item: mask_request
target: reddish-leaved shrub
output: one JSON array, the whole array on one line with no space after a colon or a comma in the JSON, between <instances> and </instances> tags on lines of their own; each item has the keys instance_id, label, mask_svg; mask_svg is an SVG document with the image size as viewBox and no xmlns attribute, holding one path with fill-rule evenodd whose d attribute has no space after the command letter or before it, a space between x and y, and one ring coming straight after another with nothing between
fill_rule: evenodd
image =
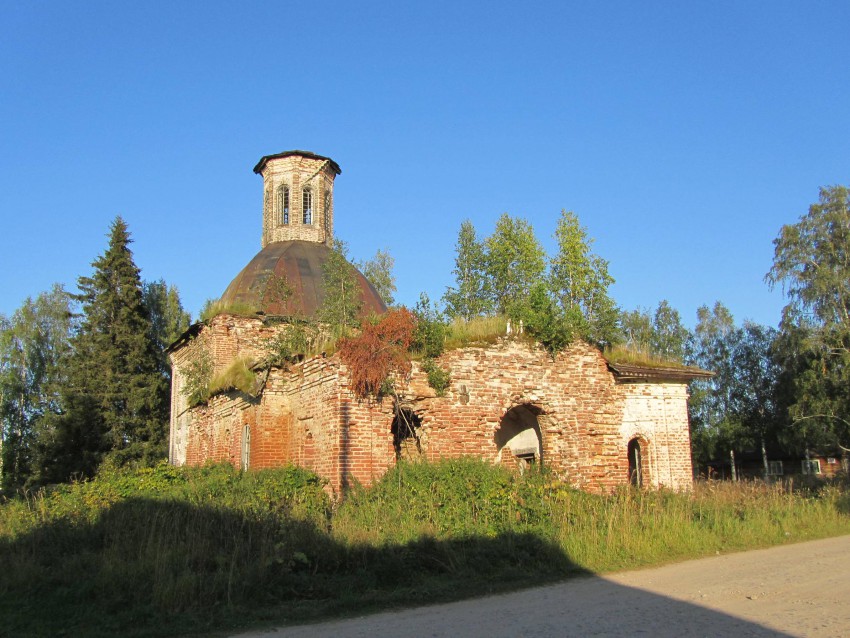
<instances>
[{"instance_id":1,"label":"reddish-leaved shrub","mask_svg":"<svg viewBox=\"0 0 850 638\"><path fill-rule=\"evenodd\" d=\"M388 312L375 324L365 324L359 336L341 339L338 346L341 358L349 369L350 373L352 388L358 396L378 395L385 381L393 373L403 376L409 374L411 368L409 350L416 327L416 318L408 309L402 308Z\"/></svg>"}]
</instances>

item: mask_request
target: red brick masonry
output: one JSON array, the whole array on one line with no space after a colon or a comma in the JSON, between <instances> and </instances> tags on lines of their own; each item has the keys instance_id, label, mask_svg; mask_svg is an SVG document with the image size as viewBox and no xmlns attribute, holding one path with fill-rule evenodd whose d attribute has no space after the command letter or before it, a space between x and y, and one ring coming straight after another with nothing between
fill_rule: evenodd
<instances>
[{"instance_id":1,"label":"red brick masonry","mask_svg":"<svg viewBox=\"0 0 850 638\"><path fill-rule=\"evenodd\" d=\"M451 383L445 397L437 397L415 362L410 379L397 381L401 407L415 426L415 436L393 442L394 400L360 400L349 390L347 370L337 356L311 358L286 369L272 368L258 397L232 392L214 397L208 405L187 409L184 393L186 365L204 347L211 354L216 370L223 370L237 355L260 360L265 339L284 327L267 325L260 319L221 315L171 353L174 370L170 462L197 465L210 461L226 461L257 469L292 463L316 470L336 491L355 480L366 485L392 467L399 452L431 459L469 455L522 467L531 462L542 463L576 486L595 491L607 490L629 482L629 441L638 440L643 485L688 489L693 485L687 410L687 385L682 381L622 382L609 368L601 352L586 343L576 343L553 359L542 349L524 341L507 338L492 346L463 348L445 353L437 363L451 373Z\"/></svg>"}]
</instances>

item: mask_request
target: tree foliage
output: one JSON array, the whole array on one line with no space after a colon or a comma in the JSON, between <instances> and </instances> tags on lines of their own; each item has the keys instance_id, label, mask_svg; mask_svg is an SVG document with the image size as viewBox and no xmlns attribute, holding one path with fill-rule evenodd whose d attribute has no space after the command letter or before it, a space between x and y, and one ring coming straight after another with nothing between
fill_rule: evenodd
<instances>
[{"instance_id":1,"label":"tree foliage","mask_svg":"<svg viewBox=\"0 0 850 638\"><path fill-rule=\"evenodd\" d=\"M431 359L438 357L442 354L448 332L448 327L444 316L432 302L427 294L422 292L413 312L416 319L416 328L411 346L413 350L418 351L424 358Z\"/></svg>"},{"instance_id":2,"label":"tree foliage","mask_svg":"<svg viewBox=\"0 0 850 638\"><path fill-rule=\"evenodd\" d=\"M497 222L493 233L485 241L485 267L494 306L497 312L518 318L529 297L532 287L542 279L545 267L545 254L534 233L532 226L523 218L513 218L505 212Z\"/></svg>"},{"instance_id":3,"label":"tree foliage","mask_svg":"<svg viewBox=\"0 0 850 638\"><path fill-rule=\"evenodd\" d=\"M608 262L591 251L593 240L588 237L585 228L581 226L577 217L573 212L562 211L555 232L558 251L550 263L549 276L549 285L566 316L575 322L574 331L590 342L606 345L619 341L619 311L608 293L608 288L615 282L608 272Z\"/></svg>"},{"instance_id":4,"label":"tree foliage","mask_svg":"<svg viewBox=\"0 0 850 638\"><path fill-rule=\"evenodd\" d=\"M533 286L526 305L521 314L527 332L532 336L554 357L570 343L576 337L576 331L582 322L577 308L566 311L556 303L550 291L542 280Z\"/></svg>"},{"instance_id":5,"label":"tree foliage","mask_svg":"<svg viewBox=\"0 0 850 638\"><path fill-rule=\"evenodd\" d=\"M529 223L521 218L514 218L506 213L499 218L492 234L480 242L476 238L475 229L468 220L462 224L456 249L455 286L448 289L444 297L449 317L467 319L482 315L503 314L514 320L522 320L528 331L553 354L577 337L602 345L614 343L619 340L619 311L607 291L614 279L608 274L608 262L591 252L592 241L574 213L562 211L555 234L559 250L553 259L548 260Z\"/></svg>"},{"instance_id":6,"label":"tree foliage","mask_svg":"<svg viewBox=\"0 0 850 638\"><path fill-rule=\"evenodd\" d=\"M783 311L783 356L787 369L794 372L792 379L786 374L785 383L793 398L788 401L789 412L798 425L799 433L805 447L810 445L850 447L850 214L847 188L843 186L821 188L819 200L797 223L783 226L774 242L774 262L765 279L771 287L781 286L788 302Z\"/></svg>"},{"instance_id":7,"label":"tree foliage","mask_svg":"<svg viewBox=\"0 0 850 638\"><path fill-rule=\"evenodd\" d=\"M650 353L654 339L653 328L653 318L649 308L636 308L634 311L621 311L620 322L621 332L626 346L633 351Z\"/></svg>"},{"instance_id":8,"label":"tree foliage","mask_svg":"<svg viewBox=\"0 0 850 638\"><path fill-rule=\"evenodd\" d=\"M0 475L2 488L9 490L24 487L39 464L38 445L45 432L45 418L61 411L59 391L64 378L64 367L60 364L69 353L71 333L75 323L71 296L59 285L54 285L50 292L39 294L34 301L30 298L8 319L0 315L0 453Z\"/></svg>"},{"instance_id":9,"label":"tree foliage","mask_svg":"<svg viewBox=\"0 0 850 638\"><path fill-rule=\"evenodd\" d=\"M652 320L652 332L650 344L652 353L668 361L683 362L686 355L687 344L690 336L689 332L682 323L680 313L670 305L667 300L662 300L657 307Z\"/></svg>"},{"instance_id":10,"label":"tree foliage","mask_svg":"<svg viewBox=\"0 0 850 638\"><path fill-rule=\"evenodd\" d=\"M341 240L334 238L328 258L322 266L322 285L324 298L318 313L319 320L329 326L335 335L347 335L351 329L358 324L358 318L362 305L356 272L353 266L349 263L347 255L348 249L347 244Z\"/></svg>"},{"instance_id":11,"label":"tree foliage","mask_svg":"<svg viewBox=\"0 0 850 638\"><path fill-rule=\"evenodd\" d=\"M782 440L787 422L780 410L781 403L779 382L781 370L776 354L776 345L779 333L777 329L745 321L743 326L736 331L730 366L735 372L735 382L731 392L732 403L735 417L742 427L745 442L761 450L764 464L764 471L767 472L767 445Z\"/></svg>"},{"instance_id":12,"label":"tree foliage","mask_svg":"<svg viewBox=\"0 0 850 638\"><path fill-rule=\"evenodd\" d=\"M718 301L712 309L702 305L698 311L698 321L691 346L692 362L715 373L714 378L692 382L690 408L695 458L701 464L725 456L730 452L761 451L765 474L768 468L768 448L784 441L787 423L781 410L781 367L775 352L779 334L776 329L749 322L737 327L728 309Z\"/></svg>"},{"instance_id":13,"label":"tree foliage","mask_svg":"<svg viewBox=\"0 0 850 638\"><path fill-rule=\"evenodd\" d=\"M639 308L632 311L623 311L620 315L620 332L627 346L634 351L641 352L672 362L683 363L687 355L688 345L692 338L691 334L682 322L680 313L665 300L661 300L654 311Z\"/></svg>"},{"instance_id":14,"label":"tree foliage","mask_svg":"<svg viewBox=\"0 0 850 638\"><path fill-rule=\"evenodd\" d=\"M63 413L53 420L52 438L47 445L43 480L63 481L76 474L91 475L107 453L120 462L138 461L151 463L165 456L168 413L168 387L149 314L143 300L142 284L129 247L131 240L125 222L119 217L112 223L107 251L93 262L93 275L78 279L79 293L76 297L82 306L83 319L71 342L71 353L67 360L67 380L62 389Z\"/></svg>"},{"instance_id":15,"label":"tree foliage","mask_svg":"<svg viewBox=\"0 0 850 638\"><path fill-rule=\"evenodd\" d=\"M766 277L770 286L780 285L788 299L783 316L796 324L806 324L826 329L850 327L850 216L848 205L848 188L841 186L820 189L820 202L811 206L808 212L797 223L783 226L774 242L774 263Z\"/></svg>"},{"instance_id":16,"label":"tree foliage","mask_svg":"<svg viewBox=\"0 0 850 638\"><path fill-rule=\"evenodd\" d=\"M724 446L729 449L725 442L730 439L731 419L727 418L731 413L730 380L734 378L734 372L731 367L731 336L735 330L734 318L728 308L718 301L712 308L701 306L697 311L697 321L690 349L689 362L715 374L711 379L697 380L691 383L691 397L689 408L694 456L700 465L713 459Z\"/></svg>"},{"instance_id":17,"label":"tree foliage","mask_svg":"<svg viewBox=\"0 0 850 638\"><path fill-rule=\"evenodd\" d=\"M351 379L351 387L358 396L365 397L371 395L376 396L382 393L386 382L392 374L406 376L411 370L409 349L413 341L416 325L416 318L406 307L389 311L383 315L377 323L365 323L359 336L340 339L338 343L341 358L348 368Z\"/></svg>"},{"instance_id":18,"label":"tree foliage","mask_svg":"<svg viewBox=\"0 0 850 638\"><path fill-rule=\"evenodd\" d=\"M260 301L261 307L267 311L285 314L287 302L293 297L294 290L288 281L285 275L279 275L274 272L270 272L263 283L263 290Z\"/></svg>"},{"instance_id":19,"label":"tree foliage","mask_svg":"<svg viewBox=\"0 0 850 638\"><path fill-rule=\"evenodd\" d=\"M549 278L551 290L568 317L574 317L577 322L576 331L591 342L603 344L615 343L618 339L618 309L608 294L608 288L615 282L608 272L608 262L591 251L593 240L588 237L585 228L580 225L578 218L573 212L563 211L556 227L555 236L558 248L557 255L550 261Z\"/></svg>"},{"instance_id":20,"label":"tree foliage","mask_svg":"<svg viewBox=\"0 0 850 638\"><path fill-rule=\"evenodd\" d=\"M487 273L487 261L484 245L477 240L475 229L471 221L465 220L461 225L456 246L455 268L452 273L455 275L456 287L450 287L445 294L446 312L451 318L460 318L467 321L475 317L491 314L493 307L490 286L490 280Z\"/></svg>"},{"instance_id":21,"label":"tree foliage","mask_svg":"<svg viewBox=\"0 0 850 638\"><path fill-rule=\"evenodd\" d=\"M189 327L191 323L191 316L182 306L177 288L173 285L169 286L163 279L156 281L142 283L142 303L150 319L151 331L150 338L154 342L159 361L161 373L170 381L171 375L171 367L165 350L182 335Z\"/></svg>"},{"instance_id":22,"label":"tree foliage","mask_svg":"<svg viewBox=\"0 0 850 638\"><path fill-rule=\"evenodd\" d=\"M358 267L361 272L372 285L387 307L393 306L395 302L394 296L397 290L395 277L393 274L393 269L395 265L395 260L389 252L379 249L373 258L365 262L359 263Z\"/></svg>"}]
</instances>

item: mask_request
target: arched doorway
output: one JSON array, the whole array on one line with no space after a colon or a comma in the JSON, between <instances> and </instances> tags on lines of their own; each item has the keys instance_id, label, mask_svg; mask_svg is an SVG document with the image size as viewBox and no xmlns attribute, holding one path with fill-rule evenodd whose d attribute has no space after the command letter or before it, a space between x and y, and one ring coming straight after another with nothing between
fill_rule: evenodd
<instances>
[{"instance_id":1,"label":"arched doorway","mask_svg":"<svg viewBox=\"0 0 850 638\"><path fill-rule=\"evenodd\" d=\"M641 444L639 438L634 438L629 441L627 449L629 474L629 481L632 486L639 487L643 487L643 469Z\"/></svg>"},{"instance_id":2,"label":"arched doorway","mask_svg":"<svg viewBox=\"0 0 850 638\"><path fill-rule=\"evenodd\" d=\"M512 408L502 418L494 436L494 440L501 457L502 462L512 459L521 470L535 464L543 465L543 453L542 436L537 416L543 412L535 406L529 405L523 405ZM506 459L506 453L511 454Z\"/></svg>"}]
</instances>

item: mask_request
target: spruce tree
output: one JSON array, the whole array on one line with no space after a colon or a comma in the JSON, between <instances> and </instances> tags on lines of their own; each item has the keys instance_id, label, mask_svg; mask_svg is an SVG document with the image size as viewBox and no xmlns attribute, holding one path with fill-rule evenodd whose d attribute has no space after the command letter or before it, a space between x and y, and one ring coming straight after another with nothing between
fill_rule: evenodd
<instances>
[{"instance_id":1,"label":"spruce tree","mask_svg":"<svg viewBox=\"0 0 850 638\"><path fill-rule=\"evenodd\" d=\"M46 480L63 481L76 474L91 475L107 454L120 463L138 461L149 464L165 456L168 409L168 384L162 373L149 315L144 303L140 273L133 260L129 246L131 239L125 222L118 216L111 226L109 244L105 253L93 262L94 274L78 279L79 293L76 297L82 306L83 316L79 329L72 339L72 352L67 363L68 381L63 391L66 412L56 419L52 450L46 457Z\"/></svg>"}]
</instances>

